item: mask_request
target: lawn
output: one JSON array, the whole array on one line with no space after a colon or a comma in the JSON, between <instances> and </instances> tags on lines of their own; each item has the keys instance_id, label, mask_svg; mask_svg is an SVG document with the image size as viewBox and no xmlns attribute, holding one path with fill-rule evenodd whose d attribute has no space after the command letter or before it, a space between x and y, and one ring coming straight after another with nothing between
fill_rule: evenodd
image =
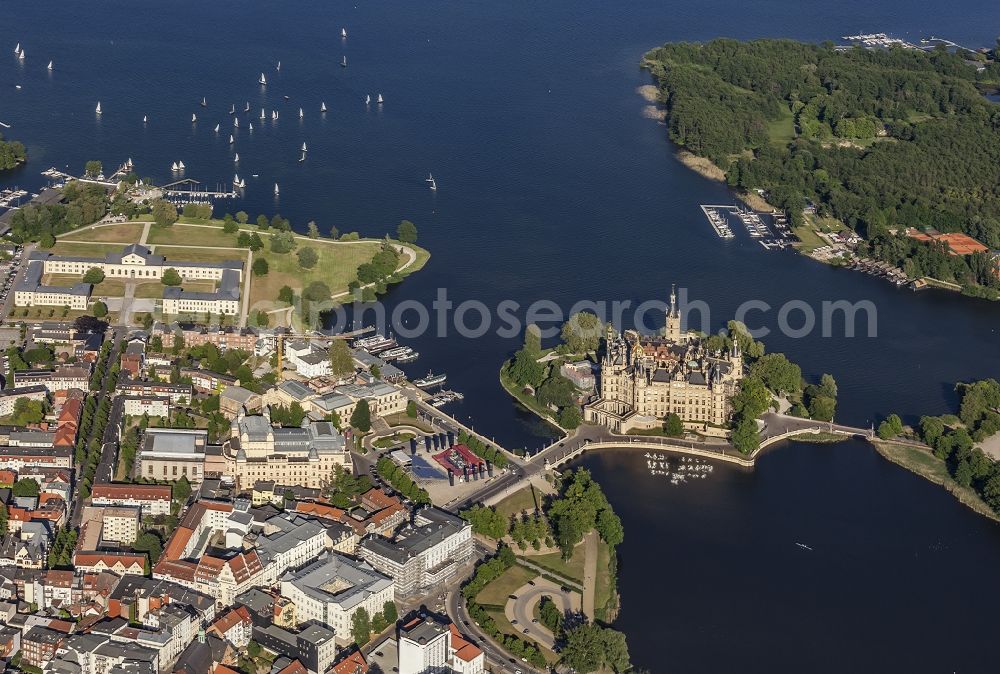
<instances>
[{"instance_id":1,"label":"lawn","mask_svg":"<svg viewBox=\"0 0 1000 674\"><path fill-rule=\"evenodd\" d=\"M186 261L195 262L220 262L230 260L239 260L245 263L248 251L244 249L232 248L221 249L173 247L157 245L153 251L157 254L162 255L166 258L168 267L171 261L182 262Z\"/></svg>"},{"instance_id":2,"label":"lawn","mask_svg":"<svg viewBox=\"0 0 1000 674\"><path fill-rule=\"evenodd\" d=\"M479 603L485 605L504 606L510 595L523 586L530 580L539 576L536 572L519 565L514 565L494 580L485 586L479 593L476 598Z\"/></svg>"},{"instance_id":3,"label":"lawn","mask_svg":"<svg viewBox=\"0 0 1000 674\"><path fill-rule=\"evenodd\" d=\"M144 225L137 223L117 223L115 224L88 228L81 231L73 231L60 236L60 241L119 242L125 244L139 242Z\"/></svg>"},{"instance_id":4,"label":"lawn","mask_svg":"<svg viewBox=\"0 0 1000 674\"><path fill-rule=\"evenodd\" d=\"M262 257L268 261L269 272L266 276L253 278L251 289L251 304L262 301L276 301L281 287L286 285L296 290L297 295L313 281L321 281L327 285L333 294L345 291L349 283L356 279L357 268L362 264L370 261L379 250L382 243L371 241L348 242L331 242L298 240L298 248L311 247L319 254L319 262L311 269L307 270L300 267L295 251L287 254L271 253L269 241L265 250L254 253L254 258Z\"/></svg>"},{"instance_id":5,"label":"lawn","mask_svg":"<svg viewBox=\"0 0 1000 674\"><path fill-rule=\"evenodd\" d=\"M220 227L212 226L187 226L179 222L169 227L161 227L153 226L148 237L148 243L164 245L203 245L207 247L236 247L238 234L226 234Z\"/></svg>"},{"instance_id":6,"label":"lawn","mask_svg":"<svg viewBox=\"0 0 1000 674\"><path fill-rule=\"evenodd\" d=\"M61 239L48 251L55 255L87 257L96 258L104 258L106 253L111 252L121 252L123 246L118 244L98 243L89 244L82 242L65 241Z\"/></svg>"},{"instance_id":7,"label":"lawn","mask_svg":"<svg viewBox=\"0 0 1000 674\"><path fill-rule=\"evenodd\" d=\"M770 143L781 146L785 146L791 142L795 136L794 117L790 109L782 108L782 114L779 119L768 122L768 134Z\"/></svg>"},{"instance_id":8,"label":"lawn","mask_svg":"<svg viewBox=\"0 0 1000 674\"><path fill-rule=\"evenodd\" d=\"M579 543L574 549L572 557L567 561L563 560L560 552L543 555L533 555L527 558L533 563L558 575L574 581L579 584L583 582L585 554L584 545Z\"/></svg>"},{"instance_id":9,"label":"lawn","mask_svg":"<svg viewBox=\"0 0 1000 674\"><path fill-rule=\"evenodd\" d=\"M142 299L158 299L163 297L163 292L166 287L159 281L148 281L150 282L137 283L135 291L135 297ZM211 292L215 290L215 282L207 280L185 282L181 286L185 291L204 292Z\"/></svg>"},{"instance_id":10,"label":"lawn","mask_svg":"<svg viewBox=\"0 0 1000 674\"><path fill-rule=\"evenodd\" d=\"M401 426L411 426L419 429L427 433L432 433L436 430L424 421L409 416L404 412L388 415L383 418L390 427Z\"/></svg>"},{"instance_id":11,"label":"lawn","mask_svg":"<svg viewBox=\"0 0 1000 674\"><path fill-rule=\"evenodd\" d=\"M114 279L106 278L103 282L94 286L92 292L92 297L120 297L124 295L125 280L121 279ZM45 274L42 279L42 283L47 285L64 286L70 286L82 282L82 276L62 274Z\"/></svg>"},{"instance_id":12,"label":"lawn","mask_svg":"<svg viewBox=\"0 0 1000 674\"><path fill-rule=\"evenodd\" d=\"M531 484L513 493L506 497L495 505L495 510L504 516L506 520L510 519L511 515L519 515L524 511L532 512L541 507L542 494L538 493Z\"/></svg>"},{"instance_id":13,"label":"lawn","mask_svg":"<svg viewBox=\"0 0 1000 674\"><path fill-rule=\"evenodd\" d=\"M36 307L17 307L12 310L10 316L12 318L31 320L46 320L51 319L71 321L83 315L92 315L92 311L71 310L65 311L63 307L59 307L38 306ZM103 320L107 321L111 323L117 322L118 318L117 312L110 312Z\"/></svg>"},{"instance_id":14,"label":"lawn","mask_svg":"<svg viewBox=\"0 0 1000 674\"><path fill-rule=\"evenodd\" d=\"M611 581L610 572L611 568L610 549L608 545L602 540L598 543L598 552L597 571L595 589L595 609L599 611L602 608L606 606L611 596Z\"/></svg>"}]
</instances>

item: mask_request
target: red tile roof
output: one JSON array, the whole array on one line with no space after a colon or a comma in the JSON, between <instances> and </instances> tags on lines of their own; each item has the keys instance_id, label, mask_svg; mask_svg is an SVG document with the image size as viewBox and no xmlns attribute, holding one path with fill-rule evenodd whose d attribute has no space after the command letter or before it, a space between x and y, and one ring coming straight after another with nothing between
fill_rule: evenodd
<instances>
[{"instance_id":1,"label":"red tile roof","mask_svg":"<svg viewBox=\"0 0 1000 674\"><path fill-rule=\"evenodd\" d=\"M368 671L368 666L363 654L359 651L355 651L340 662L336 664L332 670L334 674L366 674Z\"/></svg>"},{"instance_id":2,"label":"red tile roof","mask_svg":"<svg viewBox=\"0 0 1000 674\"><path fill-rule=\"evenodd\" d=\"M171 487L167 485L148 485L109 483L94 484L91 494L92 498L114 500L167 501L171 500Z\"/></svg>"},{"instance_id":3,"label":"red tile roof","mask_svg":"<svg viewBox=\"0 0 1000 674\"><path fill-rule=\"evenodd\" d=\"M466 662L470 662L474 660L483 653L478 647L466 640L464 636L460 634L455 624L450 624L451 638L451 647L454 652L456 657Z\"/></svg>"}]
</instances>

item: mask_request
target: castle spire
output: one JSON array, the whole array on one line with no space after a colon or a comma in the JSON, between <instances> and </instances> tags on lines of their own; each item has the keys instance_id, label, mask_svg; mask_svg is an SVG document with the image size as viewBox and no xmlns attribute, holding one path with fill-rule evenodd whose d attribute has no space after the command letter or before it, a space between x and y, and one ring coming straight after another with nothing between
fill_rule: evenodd
<instances>
[{"instance_id":1,"label":"castle spire","mask_svg":"<svg viewBox=\"0 0 1000 674\"><path fill-rule=\"evenodd\" d=\"M672 284L670 296L670 313L669 315L673 317L676 316L676 293L675 284Z\"/></svg>"}]
</instances>

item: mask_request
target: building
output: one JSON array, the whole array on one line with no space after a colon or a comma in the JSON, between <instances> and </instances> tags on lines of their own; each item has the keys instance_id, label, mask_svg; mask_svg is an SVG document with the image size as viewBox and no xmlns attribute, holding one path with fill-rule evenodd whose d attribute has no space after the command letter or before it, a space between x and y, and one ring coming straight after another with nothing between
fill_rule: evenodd
<instances>
[{"instance_id":1,"label":"building","mask_svg":"<svg viewBox=\"0 0 1000 674\"><path fill-rule=\"evenodd\" d=\"M43 253L32 253L23 278L15 285L14 302L16 307L49 306L67 307L73 310L87 310L92 286L86 283L78 283L71 286L64 286L42 285L42 279L45 273L43 259L34 259L36 255L47 255Z\"/></svg>"},{"instance_id":2,"label":"building","mask_svg":"<svg viewBox=\"0 0 1000 674\"><path fill-rule=\"evenodd\" d=\"M142 477L157 479L175 480L185 477L192 482L200 482L203 477L206 451L208 443L207 431L196 429L171 429L147 428L138 457Z\"/></svg>"},{"instance_id":3,"label":"building","mask_svg":"<svg viewBox=\"0 0 1000 674\"><path fill-rule=\"evenodd\" d=\"M241 269L225 269L222 274L216 290L207 292L189 291L177 286L166 287L163 292L163 313L172 315L181 314L193 314L198 313L236 316L240 310L240 299Z\"/></svg>"},{"instance_id":4,"label":"building","mask_svg":"<svg viewBox=\"0 0 1000 674\"><path fill-rule=\"evenodd\" d=\"M326 554L311 564L297 571L290 571L281 577L281 594L295 604L297 618L301 621L315 621L332 628L343 645L349 642L353 615L362 607L370 617L382 611L385 603L394 600L393 581L367 564L339 554Z\"/></svg>"},{"instance_id":5,"label":"building","mask_svg":"<svg viewBox=\"0 0 1000 674\"><path fill-rule=\"evenodd\" d=\"M130 575L122 578L113 590L108 599L107 612L109 617L114 618L118 617L146 624L155 622L147 616L155 613L163 606L173 603L191 607L198 616L201 622L209 623L216 618L216 603L215 598L176 583L146 577Z\"/></svg>"},{"instance_id":6,"label":"building","mask_svg":"<svg viewBox=\"0 0 1000 674\"><path fill-rule=\"evenodd\" d=\"M52 369L36 369L16 371L14 375L14 387L43 385L51 394L61 390L77 389L83 391L89 390L90 368L88 363L87 366L59 365Z\"/></svg>"},{"instance_id":7,"label":"building","mask_svg":"<svg viewBox=\"0 0 1000 674\"><path fill-rule=\"evenodd\" d=\"M681 331L681 319L673 290L664 336L647 337L631 331L619 336L609 325L607 333L605 354L601 361L599 398L584 407L585 420L604 425L617 432L657 427L668 414L677 414L688 428L709 432L722 427L729 421L732 413L731 399L736 393L744 374L744 364L738 345L729 353L709 353L703 340L695 334Z\"/></svg>"},{"instance_id":8,"label":"building","mask_svg":"<svg viewBox=\"0 0 1000 674\"><path fill-rule=\"evenodd\" d=\"M334 632L326 627L313 623L298 632L292 632L272 624L265 627L254 626L253 639L266 649L302 663L310 674L325 674L335 661L336 653L336 645Z\"/></svg>"},{"instance_id":9,"label":"building","mask_svg":"<svg viewBox=\"0 0 1000 674\"><path fill-rule=\"evenodd\" d=\"M376 569L394 579L396 595L406 597L440 585L450 579L473 554L472 526L460 518L437 508L429 507L415 512L414 523L400 531L393 540L377 535L368 536L357 545L357 554Z\"/></svg>"},{"instance_id":10,"label":"building","mask_svg":"<svg viewBox=\"0 0 1000 674\"><path fill-rule=\"evenodd\" d=\"M124 404L124 413L129 416L141 416L145 414L149 417L168 417L171 409L171 402L169 397L163 396L153 396L129 395L123 396Z\"/></svg>"},{"instance_id":11,"label":"building","mask_svg":"<svg viewBox=\"0 0 1000 674\"><path fill-rule=\"evenodd\" d=\"M134 543L138 536L141 528L141 509L137 507L115 506L104 507L101 517L101 541L116 543L127 545Z\"/></svg>"},{"instance_id":12,"label":"building","mask_svg":"<svg viewBox=\"0 0 1000 674\"><path fill-rule=\"evenodd\" d=\"M246 647L252 638L253 621L249 610L244 606L237 606L224 614L219 618L206 630L211 633L241 649Z\"/></svg>"},{"instance_id":13,"label":"building","mask_svg":"<svg viewBox=\"0 0 1000 674\"><path fill-rule=\"evenodd\" d=\"M63 449L53 447L50 440L49 446L0 446L0 469L9 469L21 474L27 468L33 469L38 468L71 469L73 460L72 452L68 452ZM54 441L54 434L49 434L52 438Z\"/></svg>"},{"instance_id":14,"label":"building","mask_svg":"<svg viewBox=\"0 0 1000 674\"><path fill-rule=\"evenodd\" d=\"M222 455L225 462L225 472L234 478L241 488L248 488L260 481L271 481L282 484L295 484L312 489L321 488L339 466L351 471L351 458L344 436L329 422L304 422L300 428L276 428L271 425L269 413L259 416L248 416L240 412L231 424L231 436L222 446Z\"/></svg>"},{"instance_id":15,"label":"building","mask_svg":"<svg viewBox=\"0 0 1000 674\"><path fill-rule=\"evenodd\" d=\"M18 388L6 389L0 391L0 416L9 416L13 414L17 400L24 398L29 400L40 401L45 401L48 396L48 390L45 385L38 384Z\"/></svg>"},{"instance_id":16,"label":"building","mask_svg":"<svg viewBox=\"0 0 1000 674\"><path fill-rule=\"evenodd\" d=\"M302 376L310 379L319 377L328 376L331 372L331 365L329 356L326 350L314 345L310 342L305 340L290 340L284 343L284 354L285 362L295 368L296 372Z\"/></svg>"},{"instance_id":17,"label":"building","mask_svg":"<svg viewBox=\"0 0 1000 674\"><path fill-rule=\"evenodd\" d=\"M578 390L585 392L591 392L595 390L596 384L596 378L593 371L593 364L589 361L579 361L571 363L565 363L560 366L560 374L571 381Z\"/></svg>"},{"instance_id":18,"label":"building","mask_svg":"<svg viewBox=\"0 0 1000 674\"><path fill-rule=\"evenodd\" d=\"M181 368L180 373L181 377L190 379L193 387L197 392L212 395L220 393L226 387L239 385L239 380L231 376L207 370L194 368Z\"/></svg>"},{"instance_id":19,"label":"building","mask_svg":"<svg viewBox=\"0 0 1000 674\"><path fill-rule=\"evenodd\" d=\"M220 394L220 412L229 419L234 419L243 409L248 413L255 413L260 412L262 405L262 399L260 395L254 392L240 386L227 386Z\"/></svg>"},{"instance_id":20,"label":"building","mask_svg":"<svg viewBox=\"0 0 1000 674\"><path fill-rule=\"evenodd\" d=\"M143 576L145 572L145 567L147 560L145 554L134 553L82 551L77 551L73 558L73 565L77 571L87 573L99 573L107 570L120 576L131 575Z\"/></svg>"},{"instance_id":21,"label":"building","mask_svg":"<svg viewBox=\"0 0 1000 674\"><path fill-rule=\"evenodd\" d=\"M116 388L119 394L127 396L156 397L167 397L173 405L189 403L193 395L193 386L186 384L175 384L159 382L135 380L120 382Z\"/></svg>"},{"instance_id":22,"label":"building","mask_svg":"<svg viewBox=\"0 0 1000 674\"><path fill-rule=\"evenodd\" d=\"M21 663L42 669L51 660L55 657L56 651L66 638L66 634L53 629L36 625L23 634L21 641Z\"/></svg>"},{"instance_id":23,"label":"building","mask_svg":"<svg viewBox=\"0 0 1000 674\"><path fill-rule=\"evenodd\" d=\"M455 672L459 674L483 674L485 663L485 656L481 650L461 635L454 624L443 624L430 617L414 619L399 629L398 640L398 674L431 674Z\"/></svg>"},{"instance_id":24,"label":"building","mask_svg":"<svg viewBox=\"0 0 1000 674\"><path fill-rule=\"evenodd\" d=\"M153 485L105 483L98 483L93 486L91 494L91 503L96 506L116 506L137 507L141 509L143 515L169 515L172 496L172 491L170 485Z\"/></svg>"}]
</instances>

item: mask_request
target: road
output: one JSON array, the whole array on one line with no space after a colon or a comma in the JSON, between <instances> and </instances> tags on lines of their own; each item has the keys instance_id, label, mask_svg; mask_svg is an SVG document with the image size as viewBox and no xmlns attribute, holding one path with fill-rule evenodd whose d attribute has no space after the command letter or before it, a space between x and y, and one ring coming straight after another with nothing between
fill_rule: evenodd
<instances>
[{"instance_id":1,"label":"road","mask_svg":"<svg viewBox=\"0 0 1000 674\"><path fill-rule=\"evenodd\" d=\"M459 591L453 590L447 595L446 608L449 617L459 628L462 633L471 638L484 653L488 665L492 665L492 671L496 674L501 671L510 673L521 672L530 672L536 674L541 674L548 670L538 670L525 661L513 658L480 630L477 624L473 622L466 609L464 599Z\"/></svg>"},{"instance_id":2,"label":"road","mask_svg":"<svg viewBox=\"0 0 1000 674\"><path fill-rule=\"evenodd\" d=\"M551 650L555 649L555 641L552 633L534 619L534 609L544 596L549 596L563 614L579 611L581 605L568 594L562 591L561 587L555 583L539 576L532 581L533 584L527 584L512 592L518 599L508 599L505 608L505 615L518 630L527 637Z\"/></svg>"}]
</instances>

